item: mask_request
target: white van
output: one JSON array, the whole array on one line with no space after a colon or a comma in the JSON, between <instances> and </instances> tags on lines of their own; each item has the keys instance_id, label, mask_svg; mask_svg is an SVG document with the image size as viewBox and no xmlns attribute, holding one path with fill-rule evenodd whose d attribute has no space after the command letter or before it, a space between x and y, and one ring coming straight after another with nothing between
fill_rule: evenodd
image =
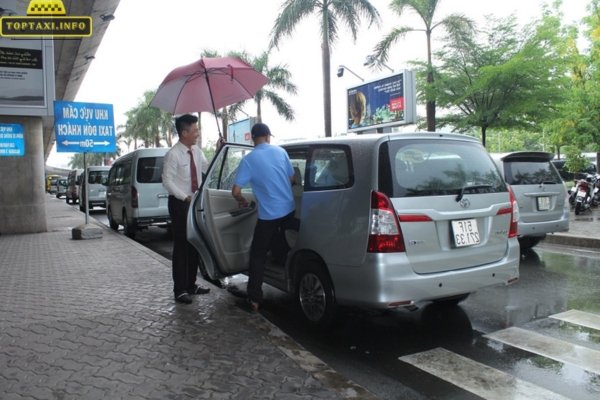
<instances>
[{"instance_id":1,"label":"white van","mask_svg":"<svg viewBox=\"0 0 600 400\"><path fill-rule=\"evenodd\" d=\"M171 224L168 209L168 193L162 184L162 173L164 157L169 148L146 148L136 150L121 157L114 162L110 170L106 193L107 205L107 215L110 227L116 231L122 224L126 235L133 238L138 230L146 228L152 225L157 225L167 227Z\"/></svg>"},{"instance_id":2,"label":"white van","mask_svg":"<svg viewBox=\"0 0 600 400\"><path fill-rule=\"evenodd\" d=\"M89 199L87 202L90 210L96 206L106 208L106 187L105 187L110 167L108 166L89 166L87 169L87 179L83 179L83 173L81 174L79 179L80 185L79 192L80 196L79 207L81 211L85 211L86 197L86 185L89 185Z\"/></svg>"}]
</instances>

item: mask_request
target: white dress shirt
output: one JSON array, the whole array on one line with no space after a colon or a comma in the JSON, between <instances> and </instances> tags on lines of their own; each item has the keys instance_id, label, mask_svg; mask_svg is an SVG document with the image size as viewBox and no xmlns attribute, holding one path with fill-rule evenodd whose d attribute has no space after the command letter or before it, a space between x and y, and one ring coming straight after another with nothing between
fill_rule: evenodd
<instances>
[{"instance_id":1,"label":"white dress shirt","mask_svg":"<svg viewBox=\"0 0 600 400\"><path fill-rule=\"evenodd\" d=\"M162 177L162 182L169 194L183 201L189 196L193 195L191 188L192 183L190 169L190 156L188 152L189 148L178 141L166 154L164 159ZM208 162L203 153L197 145L193 145L191 148L197 172L198 182L199 187L202 182L202 173L206 173L208 166Z\"/></svg>"}]
</instances>

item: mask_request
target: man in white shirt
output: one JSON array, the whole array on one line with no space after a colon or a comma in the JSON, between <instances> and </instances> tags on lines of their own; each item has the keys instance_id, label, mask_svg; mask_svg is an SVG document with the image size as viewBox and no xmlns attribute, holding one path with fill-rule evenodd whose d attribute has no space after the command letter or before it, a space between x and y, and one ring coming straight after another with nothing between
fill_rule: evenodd
<instances>
[{"instance_id":1,"label":"man in white shirt","mask_svg":"<svg viewBox=\"0 0 600 400\"><path fill-rule=\"evenodd\" d=\"M174 295L176 302L187 304L192 303L192 295L208 293L210 289L198 286L196 280L199 259L195 248L187 241L186 234L187 215L193 194L198 190L202 182L202 173L207 172L208 162L202 151L196 144L199 136L198 119L195 115L186 114L177 118L175 122L179 140L166 154L164 160L162 178L163 185L169 193L168 205L173 235L172 271L174 286Z\"/></svg>"}]
</instances>

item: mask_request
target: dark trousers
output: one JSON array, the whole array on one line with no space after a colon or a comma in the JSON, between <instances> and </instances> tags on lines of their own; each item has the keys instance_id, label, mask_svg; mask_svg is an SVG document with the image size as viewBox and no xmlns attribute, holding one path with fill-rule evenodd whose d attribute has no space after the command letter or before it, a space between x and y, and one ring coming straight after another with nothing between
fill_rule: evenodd
<instances>
[{"instance_id":1,"label":"dark trousers","mask_svg":"<svg viewBox=\"0 0 600 400\"><path fill-rule=\"evenodd\" d=\"M196 249L187 241L186 234L187 215L189 207L189 203L179 200L173 196L169 196L168 201L168 207L171 220L171 228L173 235L172 272L175 296L195 289L195 285L198 268L198 255Z\"/></svg>"},{"instance_id":2,"label":"dark trousers","mask_svg":"<svg viewBox=\"0 0 600 400\"><path fill-rule=\"evenodd\" d=\"M264 275L264 271L267 254L273 243L278 241L277 239L283 235L285 229L293 224L294 216L294 212L280 218L273 220L264 220L258 219L255 228L250 251L249 272L249 277L247 285L247 290L248 298L252 301L261 303L263 297L262 286Z\"/></svg>"}]
</instances>

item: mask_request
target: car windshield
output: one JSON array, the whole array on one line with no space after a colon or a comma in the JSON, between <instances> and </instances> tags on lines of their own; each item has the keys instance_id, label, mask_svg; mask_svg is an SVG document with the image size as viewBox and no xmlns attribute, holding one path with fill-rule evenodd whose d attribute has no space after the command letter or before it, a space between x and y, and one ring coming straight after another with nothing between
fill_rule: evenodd
<instances>
[{"instance_id":1,"label":"car windshield","mask_svg":"<svg viewBox=\"0 0 600 400\"><path fill-rule=\"evenodd\" d=\"M492 193L506 191L506 187L495 165L487 153L476 143L457 141L436 142L431 140L404 140L386 142L380 148L379 171L379 188L391 197L432 196L447 195L460 195L476 193Z\"/></svg>"}]
</instances>

